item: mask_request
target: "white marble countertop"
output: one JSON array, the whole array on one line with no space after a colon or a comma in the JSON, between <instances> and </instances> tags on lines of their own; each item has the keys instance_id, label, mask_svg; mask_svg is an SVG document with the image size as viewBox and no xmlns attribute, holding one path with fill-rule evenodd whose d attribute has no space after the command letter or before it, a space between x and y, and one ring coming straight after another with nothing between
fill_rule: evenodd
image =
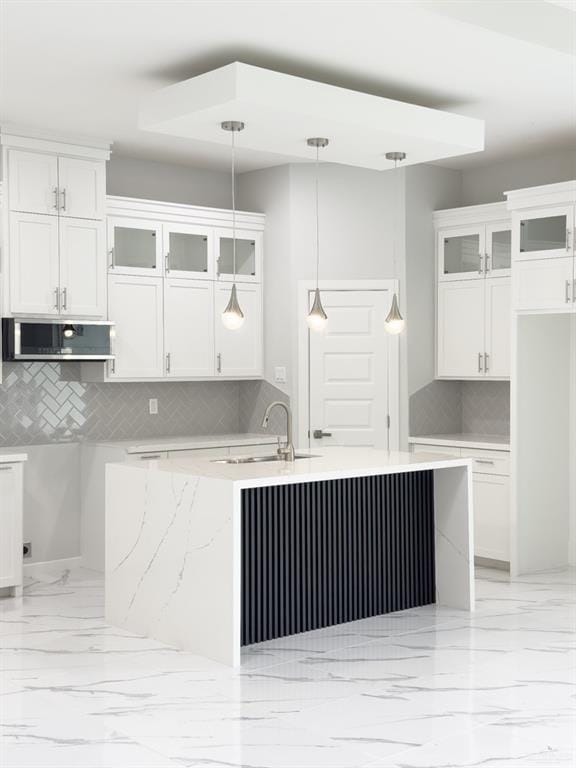
<instances>
[{"instance_id":1,"label":"white marble countertop","mask_svg":"<svg viewBox=\"0 0 576 768\"><path fill-rule=\"evenodd\" d=\"M408 439L410 444L440 445L447 446L456 445L460 447L484 449L510 451L510 436L485 435L469 433L461 434L443 434L419 436L412 436Z\"/></svg>"},{"instance_id":2,"label":"white marble countertop","mask_svg":"<svg viewBox=\"0 0 576 768\"><path fill-rule=\"evenodd\" d=\"M186 457L146 462L127 462L121 465L128 468L136 467L143 471L157 471L206 478L231 481L239 488L257 487L386 474L390 474L471 465L471 459L447 457L439 454L435 457L431 454L424 460L413 453L391 452L369 448L354 448L328 447L310 457L292 462L263 462L239 464L229 464L215 462L206 457ZM297 452L311 454L307 450Z\"/></svg>"},{"instance_id":3,"label":"white marble countertop","mask_svg":"<svg viewBox=\"0 0 576 768\"><path fill-rule=\"evenodd\" d=\"M95 445L119 447L123 447L127 453L140 453L174 451L191 449L214 448L230 446L241 446L255 444L276 444L278 435L259 433L236 433L230 434L167 437L113 441L90 441L89 445Z\"/></svg>"},{"instance_id":4,"label":"white marble countertop","mask_svg":"<svg viewBox=\"0 0 576 768\"><path fill-rule=\"evenodd\" d=\"M23 462L27 461L28 457L26 453L2 453L0 448L0 463L16 463Z\"/></svg>"}]
</instances>

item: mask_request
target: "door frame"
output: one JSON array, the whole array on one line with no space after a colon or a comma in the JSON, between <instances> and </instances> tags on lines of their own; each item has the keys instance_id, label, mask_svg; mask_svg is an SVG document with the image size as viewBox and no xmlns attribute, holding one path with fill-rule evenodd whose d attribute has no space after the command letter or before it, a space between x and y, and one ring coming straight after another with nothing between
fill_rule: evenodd
<instances>
[{"instance_id":1,"label":"door frame","mask_svg":"<svg viewBox=\"0 0 576 768\"><path fill-rule=\"evenodd\" d=\"M313 280L300 280L298 284L298 329L297 360L298 364L297 387L296 446L309 446L310 442L308 434L310 421L310 332L305 319L309 311L310 297L317 285ZM388 413L390 417L389 432L389 450L397 452L400 448L400 338L402 334L389 336L388 377ZM399 281L395 279L386 280L329 280L321 282L321 291L330 291L353 292L364 291L379 292L388 291L391 296L399 291Z\"/></svg>"}]
</instances>

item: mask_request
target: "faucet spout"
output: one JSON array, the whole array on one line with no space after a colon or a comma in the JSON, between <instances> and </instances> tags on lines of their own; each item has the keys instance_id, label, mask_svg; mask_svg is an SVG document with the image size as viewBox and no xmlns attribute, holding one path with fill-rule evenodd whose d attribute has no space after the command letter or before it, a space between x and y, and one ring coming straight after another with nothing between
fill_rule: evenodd
<instances>
[{"instance_id":1,"label":"faucet spout","mask_svg":"<svg viewBox=\"0 0 576 768\"><path fill-rule=\"evenodd\" d=\"M274 401L268 405L262 421L262 428L266 428L268 425L271 411L276 407L282 408L286 412L287 425L286 442L284 446L279 446L278 451L279 455L283 457L285 461L293 462L295 459L295 452L293 443L292 413L289 405L282 401Z\"/></svg>"}]
</instances>

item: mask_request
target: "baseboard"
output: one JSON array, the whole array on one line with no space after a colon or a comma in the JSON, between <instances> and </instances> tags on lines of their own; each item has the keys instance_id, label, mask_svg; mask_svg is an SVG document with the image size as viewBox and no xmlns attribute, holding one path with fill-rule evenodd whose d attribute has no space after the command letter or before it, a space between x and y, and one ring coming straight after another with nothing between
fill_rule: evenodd
<instances>
[{"instance_id":1,"label":"baseboard","mask_svg":"<svg viewBox=\"0 0 576 768\"><path fill-rule=\"evenodd\" d=\"M82 556L47 561L28 563L24 563L23 566L24 575L28 577L33 577L52 573L57 574L63 571L81 567L82 565Z\"/></svg>"},{"instance_id":2,"label":"baseboard","mask_svg":"<svg viewBox=\"0 0 576 768\"><path fill-rule=\"evenodd\" d=\"M489 558L488 557L474 556L474 562L475 566L482 567L491 568L500 570L508 572L510 571L510 563L506 561Z\"/></svg>"}]
</instances>

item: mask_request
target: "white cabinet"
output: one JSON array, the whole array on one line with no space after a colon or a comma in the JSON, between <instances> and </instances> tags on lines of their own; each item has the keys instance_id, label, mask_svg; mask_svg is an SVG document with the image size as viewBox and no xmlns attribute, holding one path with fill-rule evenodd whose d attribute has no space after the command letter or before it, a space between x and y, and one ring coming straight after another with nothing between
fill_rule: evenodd
<instances>
[{"instance_id":1,"label":"white cabinet","mask_svg":"<svg viewBox=\"0 0 576 768\"><path fill-rule=\"evenodd\" d=\"M106 317L105 225L103 221L83 219L61 219L59 224L60 256L60 314L68 314L74 317Z\"/></svg>"},{"instance_id":2,"label":"white cabinet","mask_svg":"<svg viewBox=\"0 0 576 768\"><path fill-rule=\"evenodd\" d=\"M12 588L15 594L21 593L22 581L22 468L22 463L0 463L0 588Z\"/></svg>"},{"instance_id":3,"label":"white cabinet","mask_svg":"<svg viewBox=\"0 0 576 768\"><path fill-rule=\"evenodd\" d=\"M553 258L517 261L514 266L513 287L513 303L514 309L521 311L554 310L564 312L571 312L576 311L576 283L574 273L574 258L565 256L560 258Z\"/></svg>"},{"instance_id":4,"label":"white cabinet","mask_svg":"<svg viewBox=\"0 0 576 768\"><path fill-rule=\"evenodd\" d=\"M60 216L102 220L105 216L105 166L103 162L95 160L66 157L58 157L58 183L60 203Z\"/></svg>"},{"instance_id":5,"label":"white cabinet","mask_svg":"<svg viewBox=\"0 0 576 768\"><path fill-rule=\"evenodd\" d=\"M170 377L214 377L215 369L214 338L214 283L211 281L168 278L164 281L164 344L166 375Z\"/></svg>"},{"instance_id":6,"label":"white cabinet","mask_svg":"<svg viewBox=\"0 0 576 768\"><path fill-rule=\"evenodd\" d=\"M110 270L115 274L139 275L148 277L162 275L162 222L141 218L119 217L109 216L107 220L109 260Z\"/></svg>"},{"instance_id":7,"label":"white cabinet","mask_svg":"<svg viewBox=\"0 0 576 768\"><path fill-rule=\"evenodd\" d=\"M473 224L471 225L438 230L438 254L439 280L452 280L475 279L483 277L484 269L485 233L482 225Z\"/></svg>"},{"instance_id":8,"label":"white cabinet","mask_svg":"<svg viewBox=\"0 0 576 768\"><path fill-rule=\"evenodd\" d=\"M512 293L514 310L526 313L535 312L576 313L576 258L574 230L576 225L576 181L572 181L508 192L508 206L513 212L513 248Z\"/></svg>"},{"instance_id":9,"label":"white cabinet","mask_svg":"<svg viewBox=\"0 0 576 768\"><path fill-rule=\"evenodd\" d=\"M192 225L165 223L163 227L163 242L165 274L172 277L192 279L214 279L214 234L209 228Z\"/></svg>"},{"instance_id":10,"label":"white cabinet","mask_svg":"<svg viewBox=\"0 0 576 768\"><path fill-rule=\"evenodd\" d=\"M60 204L58 186L58 159L56 155L14 150L8 152L8 188L9 210L13 211L44 214L58 215Z\"/></svg>"},{"instance_id":11,"label":"white cabinet","mask_svg":"<svg viewBox=\"0 0 576 768\"><path fill-rule=\"evenodd\" d=\"M455 378L507 378L510 374L510 355L511 333L510 278L487 278L481 281L459 281L438 283L437 332L437 376Z\"/></svg>"},{"instance_id":12,"label":"white cabinet","mask_svg":"<svg viewBox=\"0 0 576 768\"><path fill-rule=\"evenodd\" d=\"M69 157L46 153L10 150L8 154L8 172L9 210L14 211L67 216L94 219L103 219L105 214L105 166L102 160Z\"/></svg>"},{"instance_id":13,"label":"white cabinet","mask_svg":"<svg viewBox=\"0 0 576 768\"><path fill-rule=\"evenodd\" d=\"M510 561L510 477L491 474L474 473L473 478L474 500L474 550L476 556L501 561Z\"/></svg>"},{"instance_id":14,"label":"white cabinet","mask_svg":"<svg viewBox=\"0 0 576 768\"><path fill-rule=\"evenodd\" d=\"M230 298L230 285L217 285L215 291L215 313L217 373L222 376L232 377L239 376L258 376L262 374L262 293L260 285L239 284L237 286L238 301L245 317L243 325L238 330L229 330L224 327L221 320L221 316Z\"/></svg>"},{"instance_id":15,"label":"white cabinet","mask_svg":"<svg viewBox=\"0 0 576 768\"><path fill-rule=\"evenodd\" d=\"M489 278L485 282L485 344L484 371L485 377L504 378L509 378L511 365L511 279Z\"/></svg>"},{"instance_id":16,"label":"white cabinet","mask_svg":"<svg viewBox=\"0 0 576 768\"><path fill-rule=\"evenodd\" d=\"M163 342L163 286L161 278L148 278L114 275L109 278L108 293L109 316L115 323L115 349L116 359L109 363L109 378L161 378L164 373Z\"/></svg>"},{"instance_id":17,"label":"white cabinet","mask_svg":"<svg viewBox=\"0 0 576 768\"><path fill-rule=\"evenodd\" d=\"M57 315L59 310L60 294L60 271L58 225L58 218L44 214L10 213L10 307L13 313L30 314Z\"/></svg>"},{"instance_id":18,"label":"white cabinet","mask_svg":"<svg viewBox=\"0 0 576 768\"><path fill-rule=\"evenodd\" d=\"M262 232L256 231L239 230L236 234L236 282L262 283ZM215 232L216 264L216 276L219 281L232 281L234 276L233 270L234 256L232 229L220 229Z\"/></svg>"},{"instance_id":19,"label":"white cabinet","mask_svg":"<svg viewBox=\"0 0 576 768\"><path fill-rule=\"evenodd\" d=\"M487 277L505 277L510 275L512 247L512 224L503 204L492 204L436 212L434 216L437 234L438 281L443 281L472 279L477 280Z\"/></svg>"},{"instance_id":20,"label":"white cabinet","mask_svg":"<svg viewBox=\"0 0 576 768\"><path fill-rule=\"evenodd\" d=\"M483 281L441 282L438 287L438 312L437 345L438 356L437 375L441 377L479 377L483 375L485 344L485 293Z\"/></svg>"}]
</instances>

